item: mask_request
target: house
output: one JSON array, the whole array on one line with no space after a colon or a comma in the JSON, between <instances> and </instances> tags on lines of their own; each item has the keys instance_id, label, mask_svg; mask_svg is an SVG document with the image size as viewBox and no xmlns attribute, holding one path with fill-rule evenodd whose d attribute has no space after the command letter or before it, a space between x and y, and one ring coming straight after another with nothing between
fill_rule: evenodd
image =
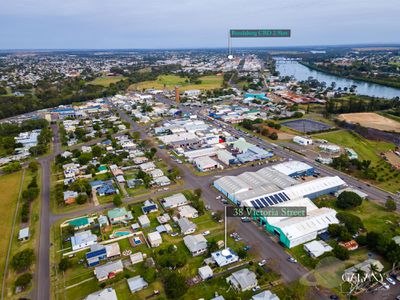
<instances>
[{"instance_id":1,"label":"house","mask_svg":"<svg viewBox=\"0 0 400 300\"><path fill-rule=\"evenodd\" d=\"M93 293L88 295L85 299L86 300L118 300L115 290L113 288L109 287L109 288L104 289Z\"/></svg>"},{"instance_id":2,"label":"house","mask_svg":"<svg viewBox=\"0 0 400 300\"><path fill-rule=\"evenodd\" d=\"M345 248L350 251L354 251L354 250L358 249L358 244L355 240L351 240L347 242L339 242L339 245Z\"/></svg>"},{"instance_id":3,"label":"house","mask_svg":"<svg viewBox=\"0 0 400 300\"><path fill-rule=\"evenodd\" d=\"M171 219L168 213L164 213L163 215L157 216L157 220L160 224L164 224L170 221Z\"/></svg>"},{"instance_id":4,"label":"house","mask_svg":"<svg viewBox=\"0 0 400 300\"><path fill-rule=\"evenodd\" d=\"M103 260L107 258L107 252L105 246L99 244L95 244L90 246L90 250L87 254L86 252L86 258L88 266L91 267L95 266L99 264L101 260Z\"/></svg>"},{"instance_id":5,"label":"house","mask_svg":"<svg viewBox=\"0 0 400 300\"><path fill-rule=\"evenodd\" d=\"M130 255L130 260L132 264L136 264L142 262L143 262L144 258L142 252L137 252Z\"/></svg>"},{"instance_id":6,"label":"house","mask_svg":"<svg viewBox=\"0 0 400 300\"><path fill-rule=\"evenodd\" d=\"M147 172L154 170L156 167L154 163L152 162L148 162L146 163L140 164L139 167L142 171Z\"/></svg>"},{"instance_id":7,"label":"house","mask_svg":"<svg viewBox=\"0 0 400 300\"><path fill-rule=\"evenodd\" d=\"M211 257L216 264L220 267L226 266L227 265L238 261L239 259L238 255L232 250L229 248L225 248L227 249L220 250L212 253L211 256Z\"/></svg>"},{"instance_id":8,"label":"house","mask_svg":"<svg viewBox=\"0 0 400 300\"><path fill-rule=\"evenodd\" d=\"M100 227L102 227L109 226L109 222L108 217L103 215L99 215L98 220Z\"/></svg>"},{"instance_id":9,"label":"house","mask_svg":"<svg viewBox=\"0 0 400 300\"><path fill-rule=\"evenodd\" d=\"M162 170L160 169L155 169L149 172L149 173L152 177L153 179L156 178L163 176L164 176L164 174Z\"/></svg>"},{"instance_id":10,"label":"house","mask_svg":"<svg viewBox=\"0 0 400 300\"><path fill-rule=\"evenodd\" d=\"M142 215L138 217L138 221L139 223L143 228L151 226L150 225L150 221L148 217L146 216L148 215Z\"/></svg>"},{"instance_id":11,"label":"house","mask_svg":"<svg viewBox=\"0 0 400 300\"><path fill-rule=\"evenodd\" d=\"M110 262L106 264L98 266L95 268L94 273L99 282L112 278L114 278L116 274L122 272L123 270L123 265L121 260L117 260L117 261Z\"/></svg>"},{"instance_id":12,"label":"house","mask_svg":"<svg viewBox=\"0 0 400 300\"><path fill-rule=\"evenodd\" d=\"M117 194L120 192L114 188L112 180L105 181L99 180L96 181L94 181L90 182L91 187L96 190L99 196L103 196L108 195Z\"/></svg>"},{"instance_id":13,"label":"house","mask_svg":"<svg viewBox=\"0 0 400 300\"><path fill-rule=\"evenodd\" d=\"M129 189L130 188L135 188L135 187L143 184L143 180L141 179L130 179L126 181L126 183Z\"/></svg>"},{"instance_id":14,"label":"house","mask_svg":"<svg viewBox=\"0 0 400 300\"><path fill-rule=\"evenodd\" d=\"M359 270L362 270L365 274L366 275L371 275L373 271L373 268L375 268L377 272L381 272L382 271L384 267L380 261L375 259L368 259L351 267L345 270L344 271L343 277L348 278L351 282L352 277L357 277L353 275Z\"/></svg>"},{"instance_id":15,"label":"house","mask_svg":"<svg viewBox=\"0 0 400 300\"><path fill-rule=\"evenodd\" d=\"M230 275L232 276L227 277L226 282L229 284L235 289L242 292L250 290L255 287L257 286L258 282L255 273L246 268L235 272Z\"/></svg>"},{"instance_id":16,"label":"house","mask_svg":"<svg viewBox=\"0 0 400 300\"><path fill-rule=\"evenodd\" d=\"M154 184L158 186L166 186L171 184L171 180L166 176L162 176L160 177L154 178L152 182Z\"/></svg>"},{"instance_id":17,"label":"house","mask_svg":"<svg viewBox=\"0 0 400 300\"><path fill-rule=\"evenodd\" d=\"M167 197L160 201L164 208L167 209L173 208L188 204L189 202L184 195L185 194L179 193L171 196Z\"/></svg>"},{"instance_id":18,"label":"house","mask_svg":"<svg viewBox=\"0 0 400 300\"><path fill-rule=\"evenodd\" d=\"M304 249L312 258L316 258L322 255L326 252L332 251L334 249L333 248L323 241L318 241L314 240L314 241L304 244Z\"/></svg>"},{"instance_id":19,"label":"house","mask_svg":"<svg viewBox=\"0 0 400 300\"><path fill-rule=\"evenodd\" d=\"M70 204L75 203L77 196L78 198L78 193L74 191L70 191L68 190L64 192L63 195L64 200L65 204Z\"/></svg>"},{"instance_id":20,"label":"house","mask_svg":"<svg viewBox=\"0 0 400 300\"><path fill-rule=\"evenodd\" d=\"M159 211L158 210L158 205L151 200L146 200L144 203L144 204L141 209L144 214L155 212Z\"/></svg>"},{"instance_id":21,"label":"house","mask_svg":"<svg viewBox=\"0 0 400 300\"><path fill-rule=\"evenodd\" d=\"M148 234L148 240L151 246L152 247L154 248L159 246L162 242L162 238L159 232L155 231Z\"/></svg>"},{"instance_id":22,"label":"house","mask_svg":"<svg viewBox=\"0 0 400 300\"><path fill-rule=\"evenodd\" d=\"M132 213L131 211L127 211L124 207L120 208L115 208L107 212L108 217L111 223L111 224L124 223L133 219Z\"/></svg>"},{"instance_id":23,"label":"house","mask_svg":"<svg viewBox=\"0 0 400 300\"><path fill-rule=\"evenodd\" d=\"M198 212L196 209L189 205L186 205L178 207L179 214L181 218L197 218L198 216Z\"/></svg>"},{"instance_id":24,"label":"house","mask_svg":"<svg viewBox=\"0 0 400 300\"><path fill-rule=\"evenodd\" d=\"M135 277L127 279L127 281L129 288L131 292L132 293L136 292L145 288L149 285L148 284L140 275L135 276Z\"/></svg>"},{"instance_id":25,"label":"house","mask_svg":"<svg viewBox=\"0 0 400 300\"><path fill-rule=\"evenodd\" d=\"M261 292L255 295L250 299L253 300L278 300L280 299L277 295L272 293L271 291L267 290L262 292Z\"/></svg>"},{"instance_id":26,"label":"house","mask_svg":"<svg viewBox=\"0 0 400 300\"><path fill-rule=\"evenodd\" d=\"M184 243L193 256L201 255L207 251L207 241L203 235L202 234L198 234L196 235L188 235L183 238L184 242Z\"/></svg>"},{"instance_id":27,"label":"house","mask_svg":"<svg viewBox=\"0 0 400 300\"><path fill-rule=\"evenodd\" d=\"M182 234L187 235L193 233L197 228L197 226L192 222L186 218L179 218L177 222Z\"/></svg>"},{"instance_id":28,"label":"house","mask_svg":"<svg viewBox=\"0 0 400 300\"><path fill-rule=\"evenodd\" d=\"M207 265L199 268L198 269L198 273L199 275L202 279L203 280L209 279L213 277L213 270Z\"/></svg>"},{"instance_id":29,"label":"house","mask_svg":"<svg viewBox=\"0 0 400 300\"><path fill-rule=\"evenodd\" d=\"M29 239L30 235L29 231L29 227L25 227L27 228L20 229L18 236L18 240L21 241L25 241Z\"/></svg>"},{"instance_id":30,"label":"house","mask_svg":"<svg viewBox=\"0 0 400 300\"><path fill-rule=\"evenodd\" d=\"M81 249L88 247L97 243L97 237L94 233L93 235L90 230L79 232L78 232L74 234L71 238L72 249L73 251Z\"/></svg>"},{"instance_id":31,"label":"house","mask_svg":"<svg viewBox=\"0 0 400 300\"><path fill-rule=\"evenodd\" d=\"M119 243L117 242L113 243L112 243L105 245L106 252L107 258L112 258L119 257L121 255Z\"/></svg>"}]
</instances>

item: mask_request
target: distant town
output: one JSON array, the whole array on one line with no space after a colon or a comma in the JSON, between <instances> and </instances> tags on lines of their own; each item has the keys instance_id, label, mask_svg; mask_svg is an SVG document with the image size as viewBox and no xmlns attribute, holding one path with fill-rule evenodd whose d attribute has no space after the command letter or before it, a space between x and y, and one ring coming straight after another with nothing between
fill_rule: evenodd
<instances>
[{"instance_id":1,"label":"distant town","mask_svg":"<svg viewBox=\"0 0 400 300\"><path fill-rule=\"evenodd\" d=\"M1 51L0 57L0 190L3 194L0 228L4 234L0 247L2 299L204 299L208 300L249 299L255 300L304 299L400 299L400 46L346 46L340 47L237 48L229 59L225 49L185 50ZM246 208L258 213L236 217L226 213L228 208ZM268 216L272 208L294 208L291 215ZM293 215L303 208L307 214Z\"/></svg>"}]
</instances>

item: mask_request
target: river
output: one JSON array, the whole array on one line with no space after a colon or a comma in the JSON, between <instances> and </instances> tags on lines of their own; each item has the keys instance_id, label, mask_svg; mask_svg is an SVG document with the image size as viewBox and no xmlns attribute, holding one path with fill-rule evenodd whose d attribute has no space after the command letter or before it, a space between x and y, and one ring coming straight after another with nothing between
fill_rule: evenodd
<instances>
[{"instance_id":1,"label":"river","mask_svg":"<svg viewBox=\"0 0 400 300\"><path fill-rule=\"evenodd\" d=\"M336 82L336 87L341 87L342 89L345 87L349 88L353 85L357 85L356 93L361 95L365 95L391 99L395 97L400 97L400 89L392 88L377 84L360 81L357 81L325 73L311 69L295 61L286 62L280 61L277 57L276 62L276 68L278 72L279 70L281 76L293 76L297 80L306 80L310 77L316 79L321 82L326 82L327 86L330 86L332 82Z\"/></svg>"}]
</instances>

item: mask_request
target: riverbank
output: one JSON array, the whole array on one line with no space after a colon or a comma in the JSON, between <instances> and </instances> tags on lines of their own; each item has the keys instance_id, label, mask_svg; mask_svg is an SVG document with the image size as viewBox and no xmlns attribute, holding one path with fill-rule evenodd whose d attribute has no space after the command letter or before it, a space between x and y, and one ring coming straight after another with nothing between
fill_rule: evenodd
<instances>
[{"instance_id":1,"label":"riverbank","mask_svg":"<svg viewBox=\"0 0 400 300\"><path fill-rule=\"evenodd\" d=\"M358 81L380 85L393 88L400 89L400 82L398 83L392 82L387 82L383 80L377 79L373 79L364 77L350 76L342 76L344 75L338 73L322 67L316 66L305 61L299 61L299 64L316 71L335 76L347 79ZM399 93L400 95L400 90Z\"/></svg>"}]
</instances>

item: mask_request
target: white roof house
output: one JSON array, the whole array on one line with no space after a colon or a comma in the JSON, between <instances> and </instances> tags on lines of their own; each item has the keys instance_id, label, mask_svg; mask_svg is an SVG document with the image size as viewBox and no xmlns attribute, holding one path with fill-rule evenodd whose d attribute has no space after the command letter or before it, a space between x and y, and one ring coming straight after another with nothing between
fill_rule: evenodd
<instances>
[{"instance_id":1,"label":"white roof house","mask_svg":"<svg viewBox=\"0 0 400 300\"><path fill-rule=\"evenodd\" d=\"M235 272L230 275L232 276L227 277L226 281L234 287L235 289L243 292L251 289L256 286L257 286L258 282L255 273L246 268Z\"/></svg>"},{"instance_id":2,"label":"white roof house","mask_svg":"<svg viewBox=\"0 0 400 300\"><path fill-rule=\"evenodd\" d=\"M292 138L293 142L298 144L301 145L305 146L306 145L311 145L313 142L311 138L307 138L299 136L296 136Z\"/></svg>"},{"instance_id":3,"label":"white roof house","mask_svg":"<svg viewBox=\"0 0 400 300\"><path fill-rule=\"evenodd\" d=\"M222 166L218 162L211 158L207 156L202 156L194 159L193 160L194 165L198 168L197 169L203 172L214 169L218 168L222 168Z\"/></svg>"},{"instance_id":4,"label":"white roof house","mask_svg":"<svg viewBox=\"0 0 400 300\"><path fill-rule=\"evenodd\" d=\"M164 175L163 171L160 169L155 169L149 172L149 174L153 177L151 178L156 178L160 177Z\"/></svg>"},{"instance_id":5,"label":"white roof house","mask_svg":"<svg viewBox=\"0 0 400 300\"><path fill-rule=\"evenodd\" d=\"M139 167L141 170L146 172L154 170L156 167L154 163L152 162L146 162L148 163L143 163L139 165Z\"/></svg>"},{"instance_id":6,"label":"white roof house","mask_svg":"<svg viewBox=\"0 0 400 300\"><path fill-rule=\"evenodd\" d=\"M181 218L185 217L186 218L197 218L198 216L198 212L196 209L189 205L184 205L179 207L178 208L179 214Z\"/></svg>"},{"instance_id":7,"label":"white roof house","mask_svg":"<svg viewBox=\"0 0 400 300\"><path fill-rule=\"evenodd\" d=\"M86 300L118 300L115 290L113 288L109 287L109 288L104 289L93 293L88 295L85 299Z\"/></svg>"},{"instance_id":8,"label":"white roof house","mask_svg":"<svg viewBox=\"0 0 400 300\"><path fill-rule=\"evenodd\" d=\"M323 241L317 241L315 240L308 243L304 244L304 249L310 256L314 258L318 257L322 255L326 252L332 251L333 249L332 247Z\"/></svg>"},{"instance_id":9,"label":"white roof house","mask_svg":"<svg viewBox=\"0 0 400 300\"><path fill-rule=\"evenodd\" d=\"M162 242L162 238L159 232L155 231L155 232L148 233L148 240L151 246L152 247L154 248L159 246Z\"/></svg>"},{"instance_id":10,"label":"white roof house","mask_svg":"<svg viewBox=\"0 0 400 300\"><path fill-rule=\"evenodd\" d=\"M164 186L169 185L171 184L171 180L166 176L161 176L153 179L153 183L159 186Z\"/></svg>"},{"instance_id":11,"label":"white roof house","mask_svg":"<svg viewBox=\"0 0 400 300\"><path fill-rule=\"evenodd\" d=\"M135 253L134 253L130 255L130 259L132 264L136 264L142 262L144 259L142 252L137 252Z\"/></svg>"},{"instance_id":12,"label":"white roof house","mask_svg":"<svg viewBox=\"0 0 400 300\"><path fill-rule=\"evenodd\" d=\"M227 249L220 250L212 253L211 256L212 258L219 267L222 267L227 265L238 261L239 259L238 255L232 250L229 248L225 248Z\"/></svg>"},{"instance_id":13,"label":"white roof house","mask_svg":"<svg viewBox=\"0 0 400 300\"><path fill-rule=\"evenodd\" d=\"M357 270L361 270L365 272L367 275L371 273L371 265L374 265L379 273L380 272L384 269L384 267L380 261L375 259L372 259L370 258L349 268L345 270L344 269L344 273L347 278L351 278L351 277Z\"/></svg>"},{"instance_id":14,"label":"white roof house","mask_svg":"<svg viewBox=\"0 0 400 300\"><path fill-rule=\"evenodd\" d=\"M181 218L177 221L179 228L180 226L181 232L182 234L187 235L193 233L197 228L196 224L195 224L186 218Z\"/></svg>"},{"instance_id":15,"label":"white roof house","mask_svg":"<svg viewBox=\"0 0 400 300\"><path fill-rule=\"evenodd\" d=\"M213 270L207 265L199 268L198 269L198 273L200 277L204 280L211 278L213 275Z\"/></svg>"},{"instance_id":16,"label":"white roof house","mask_svg":"<svg viewBox=\"0 0 400 300\"><path fill-rule=\"evenodd\" d=\"M202 234L199 234L195 235L188 235L183 238L185 244L193 256L201 255L207 251L207 241L203 235Z\"/></svg>"},{"instance_id":17,"label":"white roof house","mask_svg":"<svg viewBox=\"0 0 400 300\"><path fill-rule=\"evenodd\" d=\"M135 276L135 277L127 279L127 281L129 288L131 292L132 293L136 292L145 288L149 285L148 284L140 275Z\"/></svg>"},{"instance_id":18,"label":"white roof house","mask_svg":"<svg viewBox=\"0 0 400 300\"><path fill-rule=\"evenodd\" d=\"M164 208L166 208L166 209L178 207L189 203L184 194L180 193L167 197L165 197L161 202Z\"/></svg>"},{"instance_id":19,"label":"white roof house","mask_svg":"<svg viewBox=\"0 0 400 300\"><path fill-rule=\"evenodd\" d=\"M94 234L89 230L85 231L79 232L76 232L71 238L72 249L73 251L85 248L97 243L97 236Z\"/></svg>"},{"instance_id":20,"label":"white roof house","mask_svg":"<svg viewBox=\"0 0 400 300\"><path fill-rule=\"evenodd\" d=\"M142 215L138 217L138 221L142 227L146 227L150 226L150 221L148 217L146 216L148 215Z\"/></svg>"},{"instance_id":21,"label":"white roof house","mask_svg":"<svg viewBox=\"0 0 400 300\"><path fill-rule=\"evenodd\" d=\"M29 233L29 227L24 227L26 228L20 229L18 236L18 240L21 241L29 239L30 234Z\"/></svg>"},{"instance_id":22,"label":"white roof house","mask_svg":"<svg viewBox=\"0 0 400 300\"><path fill-rule=\"evenodd\" d=\"M94 272L98 280L99 281L103 281L115 276L116 273L119 273L123 271L123 265L121 260L116 260L118 261L113 261L106 264L95 267Z\"/></svg>"},{"instance_id":23,"label":"white roof house","mask_svg":"<svg viewBox=\"0 0 400 300\"><path fill-rule=\"evenodd\" d=\"M250 299L253 300L278 300L280 299L277 295L272 293L271 291L267 290L265 291L263 291L255 295Z\"/></svg>"}]
</instances>

